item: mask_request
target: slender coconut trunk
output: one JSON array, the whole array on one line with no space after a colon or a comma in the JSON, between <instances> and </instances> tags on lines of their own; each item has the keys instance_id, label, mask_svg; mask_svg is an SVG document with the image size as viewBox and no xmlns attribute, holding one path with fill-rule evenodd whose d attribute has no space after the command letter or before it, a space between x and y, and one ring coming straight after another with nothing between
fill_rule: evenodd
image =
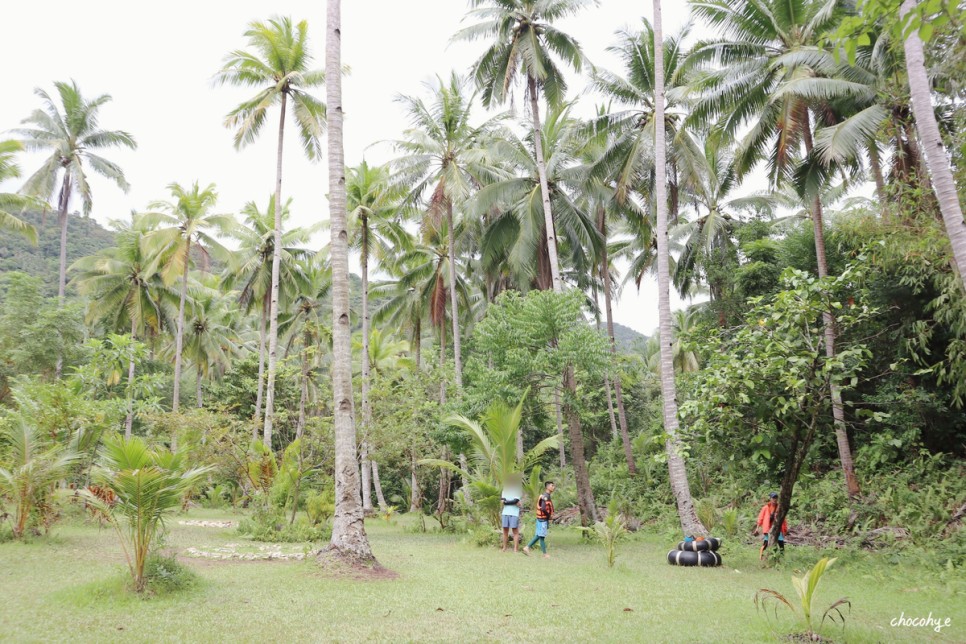
<instances>
[{"instance_id":1,"label":"slender coconut trunk","mask_svg":"<svg viewBox=\"0 0 966 644\"><path fill-rule=\"evenodd\" d=\"M532 75L528 75L528 91L533 125L535 156L541 190L550 267L554 292L562 293L562 282L559 268L557 244L551 207L549 190L542 144L542 133L539 110L536 80Z\"/></svg>"},{"instance_id":2,"label":"slender coconut trunk","mask_svg":"<svg viewBox=\"0 0 966 644\"><path fill-rule=\"evenodd\" d=\"M943 145L931 100L930 87L925 65L923 45L917 30L912 29L904 42L906 66L911 95L911 99L916 125L923 142L923 150L947 234L950 240L954 261L966 290L966 227L955 181L952 174L948 157ZM916 6L916 0L904 0L900 8L900 18L904 19Z\"/></svg>"},{"instance_id":3,"label":"slender coconut trunk","mask_svg":"<svg viewBox=\"0 0 966 644\"><path fill-rule=\"evenodd\" d=\"M575 474L581 522L584 527L590 525L598 520L595 502L590 484L588 471L584 454L584 441L578 414L574 406L576 394L576 383L573 366L569 366L565 371L563 384L570 397L564 404L564 411L568 424L572 462Z\"/></svg>"},{"instance_id":4,"label":"slender coconut trunk","mask_svg":"<svg viewBox=\"0 0 966 644\"><path fill-rule=\"evenodd\" d=\"M855 472L844 416L844 408L840 387L830 382L830 392L832 404L834 430L849 499L855 499L861 492ZM822 206L820 197L816 194L812 201L811 207L818 274L820 279L828 275ZM825 352L829 359L834 358L836 333L834 316L827 310L823 315ZM807 152L811 154L813 145L810 128L806 118L803 134Z\"/></svg>"},{"instance_id":5,"label":"slender coconut trunk","mask_svg":"<svg viewBox=\"0 0 966 644\"><path fill-rule=\"evenodd\" d=\"M345 183L345 167L343 143L343 114L341 90L341 0L327 0L326 54L325 59L328 136L328 170L333 306L333 381L335 445L335 477L336 499L332 533L329 550L337 554L357 560L375 561L366 535L359 491L351 375L351 351L349 303L348 240Z\"/></svg>"},{"instance_id":6,"label":"slender coconut trunk","mask_svg":"<svg viewBox=\"0 0 966 644\"><path fill-rule=\"evenodd\" d=\"M129 363L127 391L127 412L125 422L125 438L129 440L132 436L133 418L133 402L134 398L133 391L133 386L135 375L135 370L134 347L132 347L132 351ZM132 319L131 331L132 346L136 339L136 323Z\"/></svg>"},{"instance_id":7,"label":"slender coconut trunk","mask_svg":"<svg viewBox=\"0 0 966 644\"><path fill-rule=\"evenodd\" d=\"M473 505L471 493L469 486L469 481L465 474L461 474L461 490L465 503L468 505ZM468 460L464 453L460 453L458 456L461 468L464 472L468 470Z\"/></svg>"},{"instance_id":8,"label":"slender coconut trunk","mask_svg":"<svg viewBox=\"0 0 966 644\"><path fill-rule=\"evenodd\" d=\"M604 291L606 322L612 356L617 356L612 306L612 286L609 265L608 251L606 246L607 238L606 220L602 216L601 230L604 235L604 247L602 261L602 272ZM613 384L621 438L630 476L636 476L636 464L633 454L623 398L622 383L619 371L614 378Z\"/></svg>"},{"instance_id":9,"label":"slender coconut trunk","mask_svg":"<svg viewBox=\"0 0 966 644\"><path fill-rule=\"evenodd\" d=\"M182 357L186 299L190 256L191 240L190 236L186 239L184 264L183 269L178 318L176 333L175 360L172 405L172 413L178 413L180 406L180 389L182 370ZM171 448L173 452L177 449L177 429L172 435Z\"/></svg>"},{"instance_id":10,"label":"slender coconut trunk","mask_svg":"<svg viewBox=\"0 0 966 644\"><path fill-rule=\"evenodd\" d=\"M883 222L889 221L889 211L887 198L884 178L881 166L878 147L874 142L869 146L868 153L872 173L876 188L876 195L879 201L881 214Z\"/></svg>"},{"instance_id":11,"label":"slender coconut trunk","mask_svg":"<svg viewBox=\"0 0 966 644\"><path fill-rule=\"evenodd\" d=\"M203 408L203 369L201 364L198 364L196 371L196 407L199 409Z\"/></svg>"},{"instance_id":12,"label":"slender coconut trunk","mask_svg":"<svg viewBox=\"0 0 966 644\"><path fill-rule=\"evenodd\" d=\"M370 460L372 470L373 484L379 508L384 510L387 506L383 492L379 475L379 470L377 461L373 460Z\"/></svg>"},{"instance_id":13,"label":"slender coconut trunk","mask_svg":"<svg viewBox=\"0 0 966 644\"><path fill-rule=\"evenodd\" d=\"M259 359L255 409L253 421L252 436L253 441L258 440L259 429L261 428L261 414L263 398L264 386L265 347L266 331L266 320L269 303L268 294L263 300L260 319L259 338Z\"/></svg>"},{"instance_id":14,"label":"slender coconut trunk","mask_svg":"<svg viewBox=\"0 0 966 644\"><path fill-rule=\"evenodd\" d=\"M296 439L300 439L303 436L306 423L306 408L308 397L308 386L310 367L308 349L312 340L311 335L307 330L303 334L303 345L301 363L301 375L300 380L301 386L299 406L299 412L296 430Z\"/></svg>"},{"instance_id":15,"label":"slender coconut trunk","mask_svg":"<svg viewBox=\"0 0 966 644\"><path fill-rule=\"evenodd\" d=\"M559 463L561 468L565 468L567 463L566 458L566 450L562 420L560 390L558 386L554 386L554 403L556 422L557 432L559 440Z\"/></svg>"},{"instance_id":16,"label":"slender coconut trunk","mask_svg":"<svg viewBox=\"0 0 966 644\"><path fill-rule=\"evenodd\" d=\"M271 302L269 318L269 333L268 340L269 346L263 434L263 444L271 450L274 415L275 384L277 364L278 338L279 282L282 247L282 207L281 198L284 130L287 101L287 92L282 92L277 148L277 160L275 190L274 239L271 280Z\"/></svg>"},{"instance_id":17,"label":"slender coconut trunk","mask_svg":"<svg viewBox=\"0 0 966 644\"><path fill-rule=\"evenodd\" d=\"M655 197L657 212L657 250L659 295L661 388L665 431L668 437L665 446L667 454L670 482L677 506L679 518L683 532L687 535L706 535L706 530L696 515L691 494L684 462L679 448L679 431L675 376L673 362L673 328L671 315L669 291L669 260L668 215L666 161L664 56L661 0L654 0L654 5L655 130Z\"/></svg>"},{"instance_id":18,"label":"slender coconut trunk","mask_svg":"<svg viewBox=\"0 0 966 644\"><path fill-rule=\"evenodd\" d=\"M453 339L456 383L458 391L462 391L462 369L461 342L458 309L458 297L456 279L455 231L452 202L447 198L447 222L449 229L448 242L450 297Z\"/></svg>"},{"instance_id":19,"label":"slender coconut trunk","mask_svg":"<svg viewBox=\"0 0 966 644\"><path fill-rule=\"evenodd\" d=\"M446 343L445 324L440 326L440 342L439 365L441 372L445 364L445 349ZM445 379L441 378L440 387L440 405L445 406L447 398L446 395L446 383Z\"/></svg>"},{"instance_id":20,"label":"slender coconut trunk","mask_svg":"<svg viewBox=\"0 0 966 644\"><path fill-rule=\"evenodd\" d=\"M437 513L441 515L446 511L450 492L451 474L450 470L444 468L440 468L440 474L437 504ZM441 455L441 459L445 461L449 459L449 450L444 446Z\"/></svg>"},{"instance_id":21,"label":"slender coconut trunk","mask_svg":"<svg viewBox=\"0 0 966 644\"><path fill-rule=\"evenodd\" d=\"M60 227L60 246L58 292L58 305L62 307L65 301L66 282L68 219L68 211L71 183L69 170L66 168L61 191L59 198L59 215L58 219ZM61 350L58 355L55 368L55 379L60 379L63 368L63 354Z\"/></svg>"},{"instance_id":22,"label":"slender coconut trunk","mask_svg":"<svg viewBox=\"0 0 966 644\"><path fill-rule=\"evenodd\" d=\"M608 416L612 432L612 438L617 438L619 434L613 400L613 395L609 373L605 371L604 378L605 389L608 412ZM600 317L599 313L600 307L598 293L596 287L594 290L594 301L597 312L595 316L595 326L598 333L601 331Z\"/></svg>"},{"instance_id":23,"label":"slender coconut trunk","mask_svg":"<svg viewBox=\"0 0 966 644\"><path fill-rule=\"evenodd\" d=\"M361 395L362 417L361 472L363 512L371 512L373 508L371 496L372 482L372 465L369 458L369 452L368 435L371 422L371 411L369 397L371 369L370 356L370 320L368 306L368 260L369 246L367 217L364 213L361 217L361 252L360 256L362 279L362 354L361 358L362 372Z\"/></svg>"},{"instance_id":24,"label":"slender coconut trunk","mask_svg":"<svg viewBox=\"0 0 966 644\"><path fill-rule=\"evenodd\" d=\"M416 319L413 330L413 338L411 354L413 355L415 362L416 369L419 370L421 366L421 319Z\"/></svg>"}]
</instances>

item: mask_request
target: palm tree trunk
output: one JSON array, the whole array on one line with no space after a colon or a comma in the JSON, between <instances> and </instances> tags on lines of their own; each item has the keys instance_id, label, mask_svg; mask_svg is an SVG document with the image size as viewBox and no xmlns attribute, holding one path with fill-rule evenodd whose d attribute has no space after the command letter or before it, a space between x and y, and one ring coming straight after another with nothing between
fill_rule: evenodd
<instances>
[{"instance_id":1,"label":"palm tree trunk","mask_svg":"<svg viewBox=\"0 0 966 644\"><path fill-rule=\"evenodd\" d=\"M252 441L257 440L261 423L261 414L263 398L264 382L265 347L266 331L266 320L269 303L267 296L262 303L259 333L259 354L258 377L256 393L256 399L252 433Z\"/></svg>"},{"instance_id":2,"label":"palm tree trunk","mask_svg":"<svg viewBox=\"0 0 966 644\"><path fill-rule=\"evenodd\" d=\"M657 250L659 295L661 389L665 431L668 437L665 444L668 462L670 482L677 506L679 518L684 535L703 535L707 532L695 512L684 462L679 447L679 431L675 376L673 362L673 330L670 305L669 288L670 280L669 271L668 208L666 184L667 179L666 170L665 97L663 34L661 7L661 0L654 0L654 5L655 131L655 196L657 212Z\"/></svg>"},{"instance_id":3,"label":"palm tree trunk","mask_svg":"<svg viewBox=\"0 0 966 644\"><path fill-rule=\"evenodd\" d=\"M198 409L203 408L203 370L201 364L198 364L196 372L196 405Z\"/></svg>"},{"instance_id":4,"label":"palm tree trunk","mask_svg":"<svg viewBox=\"0 0 966 644\"><path fill-rule=\"evenodd\" d=\"M584 440L577 410L575 407L576 383L573 366L567 366L564 375L563 384L569 395L569 400L564 401L564 414L567 419L570 439L571 459L574 468L581 521L582 526L589 526L598 520L595 502L590 484L584 452Z\"/></svg>"},{"instance_id":5,"label":"palm tree trunk","mask_svg":"<svg viewBox=\"0 0 966 644\"><path fill-rule=\"evenodd\" d=\"M832 402L833 422L838 450L845 479L848 496L854 500L860 493L860 489L854 468L844 417L844 408L840 387L830 382L830 393ZM824 278L828 275L822 206L820 198L816 193L811 205L817 266L819 278ZM834 317L829 310L823 313L825 354L831 360L835 355L835 344L836 334ZM803 137L807 152L811 155L813 143L807 117L803 129Z\"/></svg>"},{"instance_id":6,"label":"palm tree trunk","mask_svg":"<svg viewBox=\"0 0 966 644\"><path fill-rule=\"evenodd\" d=\"M384 510L387 506L383 492L379 475L379 470L377 461L370 459L372 470L373 484L379 508Z\"/></svg>"},{"instance_id":7,"label":"palm tree trunk","mask_svg":"<svg viewBox=\"0 0 966 644\"><path fill-rule=\"evenodd\" d=\"M327 0L327 15L325 68L326 74L328 177L331 244L333 323L333 358L332 379L334 406L336 503L329 549L345 557L369 562L374 560L365 530L359 488L351 374L351 337L349 302L348 241L345 183L345 167L343 143L343 114L341 90L341 0Z\"/></svg>"},{"instance_id":8,"label":"palm tree trunk","mask_svg":"<svg viewBox=\"0 0 966 644\"><path fill-rule=\"evenodd\" d=\"M453 339L456 382L458 391L462 391L462 370L461 343L458 310L458 298L456 278L455 232L452 203L447 197L447 222L449 229L449 236L448 240L450 297Z\"/></svg>"},{"instance_id":9,"label":"palm tree trunk","mask_svg":"<svg viewBox=\"0 0 966 644\"><path fill-rule=\"evenodd\" d=\"M911 98L916 125L923 142L923 149L947 234L950 240L954 261L966 290L966 227L956 185L950 167L949 161L940 136L931 99L929 81L926 73L923 46L917 30L912 29L904 42L906 68L910 86ZM904 0L900 8L900 18L904 19L916 6L916 0Z\"/></svg>"},{"instance_id":10,"label":"palm tree trunk","mask_svg":"<svg viewBox=\"0 0 966 644\"><path fill-rule=\"evenodd\" d=\"M127 391L127 413L125 421L125 438L129 440L132 436L133 418L133 386L135 375L135 370L134 347L132 346L132 352L129 364ZM132 344L136 339L136 330L137 332L136 322L132 319L131 328L131 334Z\"/></svg>"},{"instance_id":11,"label":"palm tree trunk","mask_svg":"<svg viewBox=\"0 0 966 644\"><path fill-rule=\"evenodd\" d=\"M421 320L417 318L415 322L413 330L412 355L414 356L416 369L419 370L421 366Z\"/></svg>"},{"instance_id":12,"label":"palm tree trunk","mask_svg":"<svg viewBox=\"0 0 966 644\"><path fill-rule=\"evenodd\" d=\"M58 291L58 305L63 306L65 301L66 283L68 210L70 194L70 171L65 168L65 172L59 202L60 247ZM63 368L63 353L59 352L55 368L55 379L60 379Z\"/></svg>"},{"instance_id":13,"label":"palm tree trunk","mask_svg":"<svg viewBox=\"0 0 966 644\"><path fill-rule=\"evenodd\" d=\"M544 157L542 145L542 128L539 115L538 92L535 79L532 75L528 75L528 91L533 125L535 156L541 190L549 258L554 292L562 292L562 283L559 266L557 245Z\"/></svg>"},{"instance_id":14,"label":"palm tree trunk","mask_svg":"<svg viewBox=\"0 0 966 644\"><path fill-rule=\"evenodd\" d=\"M889 217L889 211L884 178L880 162L879 150L877 144L873 142L869 145L868 154L873 177L876 188L876 195L879 201L883 222L888 221Z\"/></svg>"},{"instance_id":15,"label":"palm tree trunk","mask_svg":"<svg viewBox=\"0 0 966 644\"><path fill-rule=\"evenodd\" d=\"M438 494L437 505L437 513L441 515L446 511L450 490L451 474L449 470L444 468L440 468L440 474ZM441 460L449 460L449 451L444 445L441 455Z\"/></svg>"},{"instance_id":16,"label":"palm tree trunk","mask_svg":"<svg viewBox=\"0 0 966 644\"><path fill-rule=\"evenodd\" d=\"M608 373L605 373L604 378L605 390L607 402L608 416L612 432L611 437L616 439L619 435L619 433L613 401L613 395L610 378Z\"/></svg>"},{"instance_id":17,"label":"palm tree trunk","mask_svg":"<svg viewBox=\"0 0 966 644\"><path fill-rule=\"evenodd\" d=\"M309 361L308 348L312 341L310 333L307 331L303 333L303 345L301 363L300 394L299 409L299 413L296 430L296 439L300 439L303 435L306 422L306 408L308 397L308 386L310 367Z\"/></svg>"},{"instance_id":18,"label":"palm tree trunk","mask_svg":"<svg viewBox=\"0 0 966 644\"><path fill-rule=\"evenodd\" d=\"M361 251L360 256L362 279L362 354L361 358L362 370L361 396L362 416L361 473L363 512L372 512L371 488L372 468L369 458L368 434L371 420L371 413L369 397L371 365L370 360L370 321L368 307L368 256L369 252L368 227L367 216L361 215Z\"/></svg>"},{"instance_id":19,"label":"palm tree trunk","mask_svg":"<svg viewBox=\"0 0 966 644\"><path fill-rule=\"evenodd\" d=\"M263 433L263 444L271 450L274 415L275 382L277 363L278 338L279 282L282 247L282 207L281 198L283 155L284 129L288 93L282 92L277 149L277 168L275 188L274 241L271 281L271 305L269 319L269 337L268 370L265 398L265 411Z\"/></svg>"},{"instance_id":20,"label":"palm tree trunk","mask_svg":"<svg viewBox=\"0 0 966 644\"><path fill-rule=\"evenodd\" d=\"M461 490L465 502L468 506L473 504L471 493L469 486L469 481L465 474L461 474ZM458 456L461 469L465 472L468 471L468 460L464 453L461 452Z\"/></svg>"},{"instance_id":21,"label":"palm tree trunk","mask_svg":"<svg viewBox=\"0 0 966 644\"><path fill-rule=\"evenodd\" d=\"M445 349L446 343L445 328L445 324L440 326L440 342L439 365L442 375L442 370L445 365ZM447 398L446 395L446 379L441 377L440 388L440 405L445 406Z\"/></svg>"},{"instance_id":22,"label":"palm tree trunk","mask_svg":"<svg viewBox=\"0 0 966 644\"><path fill-rule=\"evenodd\" d=\"M185 252L179 306L178 319L176 333L175 360L172 405L172 412L178 413L180 406L180 389L182 370L182 358L186 299L190 258L191 240L190 235L185 242ZM178 436L174 435L172 441L172 450L176 449Z\"/></svg>"},{"instance_id":23,"label":"palm tree trunk","mask_svg":"<svg viewBox=\"0 0 966 644\"><path fill-rule=\"evenodd\" d=\"M557 432L559 439L559 462L561 468L565 468L567 463L566 458L566 449L563 430L560 393L559 387L554 386L554 405L555 411Z\"/></svg>"}]
</instances>

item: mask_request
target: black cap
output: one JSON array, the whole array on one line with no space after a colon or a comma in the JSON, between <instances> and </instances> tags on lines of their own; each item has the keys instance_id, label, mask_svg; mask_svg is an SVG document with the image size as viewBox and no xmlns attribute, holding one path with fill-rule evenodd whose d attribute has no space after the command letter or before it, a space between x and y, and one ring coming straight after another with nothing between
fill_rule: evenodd
<instances>
[{"instance_id":1,"label":"black cap","mask_svg":"<svg viewBox=\"0 0 966 644\"><path fill-rule=\"evenodd\" d=\"M776 492L772 492L769 496L770 498L774 499L778 498L778 494Z\"/></svg>"}]
</instances>

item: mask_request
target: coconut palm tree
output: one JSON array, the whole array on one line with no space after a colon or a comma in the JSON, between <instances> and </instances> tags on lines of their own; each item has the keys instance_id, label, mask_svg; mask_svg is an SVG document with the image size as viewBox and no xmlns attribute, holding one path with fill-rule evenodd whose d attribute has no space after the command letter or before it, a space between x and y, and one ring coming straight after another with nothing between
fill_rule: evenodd
<instances>
[{"instance_id":1,"label":"coconut palm tree","mask_svg":"<svg viewBox=\"0 0 966 644\"><path fill-rule=\"evenodd\" d=\"M966 289L966 227L957 189L937 124L931 100L930 85L925 66L925 57L918 29L909 29L904 41L906 66L916 124L923 141L923 148L942 215L947 234L950 240L954 259L961 279ZM917 0L903 0L899 12L901 22L916 8Z\"/></svg>"},{"instance_id":2,"label":"coconut palm tree","mask_svg":"<svg viewBox=\"0 0 966 644\"><path fill-rule=\"evenodd\" d=\"M140 215L146 226L161 226L145 239L151 252L157 257L156 262L162 266L161 274L166 284L171 284L177 277L181 278L174 353L174 373L172 411L178 413L180 405L180 392L186 305L189 281L189 270L193 260L192 251L199 253L206 261L210 253L220 259L227 259L228 252L215 237L214 232L229 236L237 223L231 215L216 214L211 212L217 201L217 194L213 183L202 189L196 180L189 189L177 183L167 185L173 200L152 202L148 207L150 212ZM177 448L175 436L172 442L172 451Z\"/></svg>"},{"instance_id":3,"label":"coconut palm tree","mask_svg":"<svg viewBox=\"0 0 966 644\"><path fill-rule=\"evenodd\" d=\"M324 128L325 104L307 92L324 84L324 71L311 69L312 58L308 51L307 21L294 24L290 18L276 16L265 22L253 21L245 33L251 51L237 50L228 55L222 68L215 76L217 83L259 88L258 94L238 106L226 116L225 125L235 130L235 147L240 148L251 143L258 137L269 109L278 104L280 109L276 164L274 241L269 318L269 350L263 440L270 447L274 413L274 394L278 341L278 310L282 244L282 172L285 120L289 104L298 129L304 153L313 160L321 156L321 136Z\"/></svg>"},{"instance_id":4,"label":"coconut palm tree","mask_svg":"<svg viewBox=\"0 0 966 644\"><path fill-rule=\"evenodd\" d=\"M560 105L566 97L567 85L562 72L553 58L558 57L574 70L580 72L584 57L577 40L553 26L553 22L572 15L593 4L597 4L596 0L470 0L472 11L468 15L482 21L458 32L453 40L474 40L488 37L493 41L474 65L475 80L482 91L482 100L486 107L505 103L518 77L523 76L532 119L533 145L542 197L553 290L559 292L563 289L560 272L550 191L546 173L539 108L540 93L551 107Z\"/></svg>"},{"instance_id":5,"label":"coconut palm tree","mask_svg":"<svg viewBox=\"0 0 966 644\"><path fill-rule=\"evenodd\" d=\"M262 428L261 417L264 383L266 326L270 305L275 242L275 196L271 195L265 210L260 210L254 201L247 202L240 213L245 216L245 222L234 230L233 237L238 243L238 248L231 256L223 275L223 289L237 291L239 303L246 314L257 307L260 312L259 339L259 364L253 432L253 440L257 439L259 432ZM300 227L285 230L285 225L290 215L291 198L282 206L282 253L279 269L280 299L285 300L294 298L297 291L307 284L302 268L313 253L304 247L317 227L306 228Z\"/></svg>"},{"instance_id":6,"label":"coconut palm tree","mask_svg":"<svg viewBox=\"0 0 966 644\"><path fill-rule=\"evenodd\" d=\"M132 340L157 335L171 323L165 312L166 306L176 295L163 281L154 260L146 249L145 239L152 231L148 221L135 215L132 222L114 222L116 246L79 260L69 268L78 291L90 300L86 319L89 325L99 325L112 332L122 332L129 328ZM133 399L129 398L125 426L125 437L130 439L133 423ZM132 391L135 374L135 360L132 354L128 367L128 392Z\"/></svg>"},{"instance_id":7,"label":"coconut palm tree","mask_svg":"<svg viewBox=\"0 0 966 644\"><path fill-rule=\"evenodd\" d=\"M384 259L390 254L390 249L409 240L400 220L400 207L408 191L404 184L391 182L389 166L370 167L364 160L358 167L348 169L346 187L349 224L352 235L349 245L359 250L362 282L362 375L361 390L362 426L361 465L363 510L368 511L372 509L370 489L371 467L369 459L368 433L371 422L371 410L369 400L370 376L371 365L367 357L369 353L368 345L370 332L369 295L369 263L371 258Z\"/></svg>"},{"instance_id":8,"label":"coconut palm tree","mask_svg":"<svg viewBox=\"0 0 966 644\"><path fill-rule=\"evenodd\" d=\"M356 453L356 433L353 415L353 401L351 375L351 336L349 303L348 230L346 205L341 70L341 0L328 0L327 7L325 70L329 81L326 85L328 139L327 143L330 228L331 235L333 356L332 380L334 403L336 505L329 549L339 555L359 561L374 561L364 526L364 514L362 510Z\"/></svg>"},{"instance_id":9,"label":"coconut palm tree","mask_svg":"<svg viewBox=\"0 0 966 644\"><path fill-rule=\"evenodd\" d=\"M410 192L410 200L415 203L429 193L427 212L423 225L424 231L439 230L443 221L448 232L448 256L456 257L457 234L458 229L454 219L454 207L461 206L475 189L497 176L497 169L488 163L486 144L501 116L475 127L470 123L475 94L467 94L466 81L453 71L447 83L441 77L430 87L432 98L429 104L419 98L407 96L400 97L412 125L404 132L403 139L395 142L396 149L404 155L393 163L406 182L414 186ZM457 389L462 389L462 352L456 284L455 263L449 262L450 302Z\"/></svg>"},{"instance_id":10,"label":"coconut palm tree","mask_svg":"<svg viewBox=\"0 0 966 644\"><path fill-rule=\"evenodd\" d=\"M669 295L670 283L668 233L668 206L666 184L666 157L664 61L661 0L654 0L654 64L655 76L654 91L655 197L657 220L656 226L660 332L662 340L661 347L661 385L665 431L667 438L665 443L671 487L676 501L680 523L685 534L704 535L706 530L696 515L680 446L678 415L672 345L674 340Z\"/></svg>"},{"instance_id":11,"label":"coconut palm tree","mask_svg":"<svg viewBox=\"0 0 966 644\"><path fill-rule=\"evenodd\" d=\"M196 404L198 408L203 408L203 382L205 378L219 377L223 375L240 349L237 328L239 322L237 310L232 306L230 294L224 294L219 288L219 279L214 276L207 276L194 288L188 311L185 327L184 356L195 366L196 380Z\"/></svg>"},{"instance_id":12,"label":"coconut palm tree","mask_svg":"<svg viewBox=\"0 0 966 644\"><path fill-rule=\"evenodd\" d=\"M724 139L733 138L739 129L748 124L752 127L737 145L734 165L740 178L761 162L765 162L772 186L777 187L791 180L796 171L806 177L830 174L816 162L813 137L814 125L833 124L839 119L828 98L841 96L843 85L851 82L846 78L828 78L808 54L817 47L844 10L842 0L762 0L737 5L726 0L700 0L691 3L694 13L728 35L725 39L695 44L689 57L695 66L717 65L716 69L705 69L696 85L701 94L690 117L696 123L708 123L717 118L716 135ZM854 470L844 417L844 407L838 387L832 384L831 396L836 440L849 498L855 498L861 491ZM820 189L813 184L809 191L819 278L827 276L823 216ZM828 356L835 356L835 320L829 311L824 317L824 345ZM855 95L866 95L869 90L865 84L853 83Z\"/></svg>"},{"instance_id":13,"label":"coconut palm tree","mask_svg":"<svg viewBox=\"0 0 966 644\"><path fill-rule=\"evenodd\" d=\"M17 208L22 209L29 204L29 199L17 194L0 193L0 229L21 234L29 239L33 244L37 244L37 233L35 228L12 214L10 210ZM14 154L24 148L18 141L9 140L0 142L0 183L8 179L20 177L20 169L13 160Z\"/></svg>"},{"instance_id":14,"label":"coconut palm tree","mask_svg":"<svg viewBox=\"0 0 966 644\"><path fill-rule=\"evenodd\" d=\"M119 147L135 149L138 145L128 132L99 129L99 109L112 99L106 93L89 101L84 99L75 81L54 83L60 104L45 91L39 88L34 91L42 101L43 107L36 110L22 122L26 127L13 130L14 134L21 136L24 148L29 151L42 151L50 153L40 168L28 178L22 189L24 194L43 199L57 199L61 235L58 298L63 302L66 284L67 254L67 220L70 201L74 193L79 194L84 214L90 214L93 204L91 188L88 182L87 167L113 182L126 192L128 184L120 167L94 152L101 149Z\"/></svg>"}]
</instances>

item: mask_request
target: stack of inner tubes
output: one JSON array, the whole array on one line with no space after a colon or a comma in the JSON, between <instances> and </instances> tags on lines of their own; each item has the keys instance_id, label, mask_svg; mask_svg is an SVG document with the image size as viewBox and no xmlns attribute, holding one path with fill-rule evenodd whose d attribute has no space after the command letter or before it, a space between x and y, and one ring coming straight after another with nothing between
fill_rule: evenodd
<instances>
[{"instance_id":1,"label":"stack of inner tubes","mask_svg":"<svg viewBox=\"0 0 966 644\"><path fill-rule=\"evenodd\" d=\"M722 561L721 557L716 551L720 548L721 538L709 538L698 540L687 540L680 542L675 550L671 550L666 557L670 565L711 567L721 565Z\"/></svg>"}]
</instances>

